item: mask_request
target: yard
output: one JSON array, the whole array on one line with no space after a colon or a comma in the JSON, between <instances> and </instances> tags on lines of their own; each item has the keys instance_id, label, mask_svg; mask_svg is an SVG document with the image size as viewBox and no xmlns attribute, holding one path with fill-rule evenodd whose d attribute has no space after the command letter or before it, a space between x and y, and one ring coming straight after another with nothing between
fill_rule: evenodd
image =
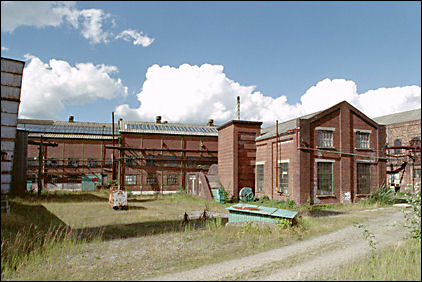
<instances>
[{"instance_id":1,"label":"yard","mask_svg":"<svg viewBox=\"0 0 422 282\"><path fill-rule=\"evenodd\" d=\"M239 226L225 226L227 219L227 207L234 204L222 204L211 202L185 194L146 196L129 196L129 211L113 210L108 204L108 194L104 192L86 193L54 193L44 194L40 199L35 195L29 195L23 198L11 198L11 214L6 216L3 212L1 218L2 236L2 279L59 280L141 279L173 272L191 269L200 266L258 253L287 245L337 230L355 223L366 222L369 218L387 213L389 209L376 209L378 204L366 205L362 204L313 207L306 206L298 207L291 203L280 203L261 199L257 204L298 210L301 216L296 226L289 228L278 226L260 228L250 224ZM206 220L198 218L204 210L214 218ZM34 243L49 236L53 239L42 244ZM190 222L184 222L184 213L190 215ZM56 238L53 233L62 234Z\"/></svg>"}]
</instances>

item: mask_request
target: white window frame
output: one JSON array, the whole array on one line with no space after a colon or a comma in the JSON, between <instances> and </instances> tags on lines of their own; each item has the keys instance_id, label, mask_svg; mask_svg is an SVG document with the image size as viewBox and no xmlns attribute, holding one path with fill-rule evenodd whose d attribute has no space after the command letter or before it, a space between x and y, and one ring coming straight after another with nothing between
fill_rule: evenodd
<instances>
[{"instance_id":1,"label":"white window frame","mask_svg":"<svg viewBox=\"0 0 422 282\"><path fill-rule=\"evenodd\" d=\"M260 161L255 163L256 181L255 185L256 189L255 193L256 192L264 192L264 188L265 170L265 161ZM258 169L257 171L258 165L262 165L263 169L262 170L262 186L260 189L258 186Z\"/></svg>"},{"instance_id":2,"label":"white window frame","mask_svg":"<svg viewBox=\"0 0 422 282\"><path fill-rule=\"evenodd\" d=\"M355 148L358 149L370 149L370 138L372 131L370 130L358 129L354 129L355 137ZM364 141L363 143L361 138L359 138L359 143L358 141L358 136L367 136L367 140ZM364 147L361 145L363 144L367 145Z\"/></svg>"},{"instance_id":3,"label":"white window frame","mask_svg":"<svg viewBox=\"0 0 422 282\"><path fill-rule=\"evenodd\" d=\"M137 179L136 175L125 175L125 185L136 185L137 180L136 177Z\"/></svg>"},{"instance_id":4,"label":"white window frame","mask_svg":"<svg viewBox=\"0 0 422 282\"><path fill-rule=\"evenodd\" d=\"M333 128L329 128L317 127L318 136L317 139L317 147L322 148L334 148L334 132ZM331 138L327 138L327 135L331 136L329 137Z\"/></svg>"},{"instance_id":5,"label":"white window frame","mask_svg":"<svg viewBox=\"0 0 422 282\"><path fill-rule=\"evenodd\" d=\"M317 164L316 171L317 181L316 186L317 184L317 196L330 196L334 195L334 166L335 160L327 159L315 159L315 163ZM331 163L331 194L320 194L319 191L319 182L318 167L318 163Z\"/></svg>"}]
</instances>

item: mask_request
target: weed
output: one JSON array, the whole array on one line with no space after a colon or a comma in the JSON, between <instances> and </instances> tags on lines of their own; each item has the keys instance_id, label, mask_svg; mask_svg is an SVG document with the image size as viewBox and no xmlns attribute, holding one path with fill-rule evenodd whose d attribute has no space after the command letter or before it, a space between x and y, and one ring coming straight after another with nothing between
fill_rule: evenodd
<instances>
[{"instance_id":1,"label":"weed","mask_svg":"<svg viewBox=\"0 0 422 282\"><path fill-rule=\"evenodd\" d=\"M408 193L408 192L404 194L406 201L410 204L412 208L410 212L406 212L402 210L406 219L406 223L405 226L410 229L410 237L416 239L421 239L421 190L417 190L413 193Z\"/></svg>"}]
</instances>

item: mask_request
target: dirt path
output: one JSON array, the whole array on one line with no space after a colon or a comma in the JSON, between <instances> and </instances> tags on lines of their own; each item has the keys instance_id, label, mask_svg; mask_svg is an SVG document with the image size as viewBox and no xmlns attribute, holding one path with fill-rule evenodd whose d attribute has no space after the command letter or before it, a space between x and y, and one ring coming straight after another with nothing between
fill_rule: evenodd
<instances>
[{"instance_id":1,"label":"dirt path","mask_svg":"<svg viewBox=\"0 0 422 282\"><path fill-rule=\"evenodd\" d=\"M363 229L351 226L338 231L277 249L241 258L204 266L190 270L151 278L147 280L174 280L256 280L265 281L306 280L315 279L316 275L328 275L343 264L370 253L371 249L368 244L368 240L363 237ZM363 225L375 236L377 249L399 243L403 240L406 231L403 227L404 220L403 213L396 209L391 213L371 219Z\"/></svg>"}]
</instances>

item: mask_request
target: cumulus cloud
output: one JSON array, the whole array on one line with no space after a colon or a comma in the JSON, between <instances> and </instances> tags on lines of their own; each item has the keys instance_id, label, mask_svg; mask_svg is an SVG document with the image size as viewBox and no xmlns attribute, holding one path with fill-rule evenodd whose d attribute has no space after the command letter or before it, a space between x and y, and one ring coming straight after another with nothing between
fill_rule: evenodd
<instances>
[{"instance_id":1,"label":"cumulus cloud","mask_svg":"<svg viewBox=\"0 0 422 282\"><path fill-rule=\"evenodd\" d=\"M116 28L116 22L112 15L107 13L100 9L87 9L79 10L76 6L76 2L70 2L54 1L50 2L44 1L1 1L1 28L2 32L7 32L12 33L17 28L21 26L34 26L39 28L51 26L57 27L63 24L68 24L75 29L79 29L83 37L93 44L106 43L110 42L110 39L114 36L112 32L104 29L109 25ZM128 29L119 34L127 41L129 41L128 36L134 38L133 45L141 45L145 47L151 44L155 40L143 35L143 32L137 32L134 30Z\"/></svg>"},{"instance_id":2,"label":"cumulus cloud","mask_svg":"<svg viewBox=\"0 0 422 282\"><path fill-rule=\"evenodd\" d=\"M121 38L126 41L131 41L129 40L133 39L133 44L136 45L141 45L144 47L146 47L150 45L155 39L153 38L151 38L145 35L143 35L143 32L137 32L136 30L128 29L123 31L118 35L116 36L116 40L117 39Z\"/></svg>"},{"instance_id":3,"label":"cumulus cloud","mask_svg":"<svg viewBox=\"0 0 422 282\"><path fill-rule=\"evenodd\" d=\"M101 98L109 100L115 98L127 95L127 88L123 85L121 80L112 78L110 75L118 72L117 66L95 65L91 63L79 63L74 66L65 61L52 59L47 63L42 62L38 57L28 55L24 57L30 61L25 68L22 83L21 100L19 112L19 118L56 119L59 112L64 109L66 105L77 105L91 103Z\"/></svg>"},{"instance_id":4,"label":"cumulus cloud","mask_svg":"<svg viewBox=\"0 0 422 282\"><path fill-rule=\"evenodd\" d=\"M357 87L354 81L342 79L325 79L312 86L301 96L300 103L289 104L285 95L281 95L275 98L267 96L256 90L256 86L243 86L227 77L222 66L206 64L200 66L185 64L177 67L153 65L146 71L146 78L141 90L137 95L141 105L137 108L132 108L127 104L120 105L115 109L116 114L127 120L154 120L155 116L161 115L163 119L171 122L204 123L212 117L218 125L236 118L236 97L241 96L241 120L248 120L263 121L265 126L273 125L275 120L284 121L304 115L325 109L344 100L347 101L370 117L374 117L417 108L421 106L421 90L419 86L408 86L392 88L382 88L371 90L361 94L357 93Z\"/></svg>"}]
</instances>

